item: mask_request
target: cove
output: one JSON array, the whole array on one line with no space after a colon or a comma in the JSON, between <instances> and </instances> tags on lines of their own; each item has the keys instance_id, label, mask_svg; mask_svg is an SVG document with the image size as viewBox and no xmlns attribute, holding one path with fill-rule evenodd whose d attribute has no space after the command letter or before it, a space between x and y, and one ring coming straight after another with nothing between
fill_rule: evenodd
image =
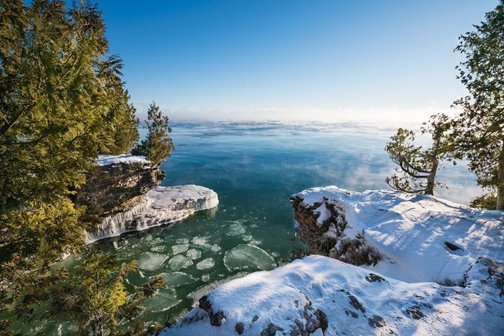
<instances>
[{"instance_id":1,"label":"cove","mask_svg":"<svg viewBox=\"0 0 504 336\"><path fill-rule=\"evenodd\" d=\"M387 188L385 177L393 172L394 166L383 149L395 129L343 124L294 125L274 123L175 123L172 135L176 148L174 154L163 163L161 168L168 174L161 185L195 184L209 187L218 193L220 202L218 208L198 213L184 221L93 243L92 247L117 256L118 261L138 260L140 269L128 278L129 285L140 285L150 277L161 275L166 278L166 287L144 302L146 311L140 318L145 321L165 323L187 311L210 289L221 283L254 271L269 270L290 261L292 249L297 246L293 228L293 211L288 199L294 192L315 186L332 185L358 191ZM449 189L441 191L438 196L466 204L477 193L474 178L463 164L440 171L439 181L448 184ZM76 262L75 257L67 263Z\"/></svg>"}]
</instances>

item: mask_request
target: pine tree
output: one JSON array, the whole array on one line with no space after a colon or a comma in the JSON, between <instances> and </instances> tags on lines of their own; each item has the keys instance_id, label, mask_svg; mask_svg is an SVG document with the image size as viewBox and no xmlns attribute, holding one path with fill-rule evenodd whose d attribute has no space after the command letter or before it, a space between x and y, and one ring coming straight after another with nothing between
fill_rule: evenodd
<instances>
[{"instance_id":1,"label":"pine tree","mask_svg":"<svg viewBox=\"0 0 504 336\"><path fill-rule=\"evenodd\" d=\"M431 116L429 124L424 123L421 129L421 134L431 134L432 146L426 150L421 146L415 145L415 132L400 127L385 148L393 162L399 166L395 174L386 178L387 184L395 190L411 193L420 193L430 195L434 195L434 188L441 185L436 182L436 177L439 166L443 160L448 159L452 149L453 144L449 130L450 126L449 118L443 114Z\"/></svg>"},{"instance_id":2,"label":"pine tree","mask_svg":"<svg viewBox=\"0 0 504 336\"><path fill-rule=\"evenodd\" d=\"M457 68L459 72L458 77L468 90L469 94L455 102L454 106L461 108L462 112L454 124L454 128L457 136L457 156L467 158L469 162L469 168L476 173L478 183L483 187L493 189L497 191L496 206L497 210L504 210L504 66L504 0L500 0L498 6L492 11L485 15L485 21L475 26L475 30L459 37L460 42L456 50L466 58Z\"/></svg>"},{"instance_id":3,"label":"pine tree","mask_svg":"<svg viewBox=\"0 0 504 336\"><path fill-rule=\"evenodd\" d=\"M136 289L130 294L127 290L124 282L126 276L137 269L137 262L123 263L117 263L115 257L94 251L87 251L83 258L84 262L78 266L76 270L70 273L63 268L58 273L64 280L50 287L45 297L51 298L48 314L69 318L76 322L81 333L94 336L117 335L119 323L126 320L130 321L137 317L141 311L139 304L144 298L153 296L158 288L164 287L164 280L160 277L155 277L141 287Z\"/></svg>"},{"instance_id":4,"label":"pine tree","mask_svg":"<svg viewBox=\"0 0 504 336\"><path fill-rule=\"evenodd\" d=\"M166 158L170 156L174 148L172 140L169 136L171 129L169 126L169 118L163 115L159 107L154 103L149 105L148 114L148 118L145 124L148 130L147 137L131 152L136 155L142 155L152 162L154 166L160 165Z\"/></svg>"},{"instance_id":5,"label":"pine tree","mask_svg":"<svg viewBox=\"0 0 504 336\"><path fill-rule=\"evenodd\" d=\"M37 0L29 7L20 0L3 0L0 5L0 247L0 311L17 311L28 320L35 318L35 305L48 300L49 288L65 278L49 266L64 254L78 252L83 246L82 224L80 219L85 210L75 206L71 197L85 181L86 173L93 169L97 153L116 153L131 148L137 137L135 111L128 101L129 97L121 79L121 61L117 57L109 56L103 21L96 6L84 0L67 10L63 0ZM0 321L2 330L9 325L9 321Z\"/></svg>"}]
</instances>

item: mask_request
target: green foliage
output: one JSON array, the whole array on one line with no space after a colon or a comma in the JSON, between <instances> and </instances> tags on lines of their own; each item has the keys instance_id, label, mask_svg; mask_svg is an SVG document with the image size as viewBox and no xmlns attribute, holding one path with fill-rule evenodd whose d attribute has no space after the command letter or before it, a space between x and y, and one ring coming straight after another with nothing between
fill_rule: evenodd
<instances>
[{"instance_id":1,"label":"green foliage","mask_svg":"<svg viewBox=\"0 0 504 336\"><path fill-rule=\"evenodd\" d=\"M0 310L16 311L19 317L30 319L37 318L34 305L47 301L52 290L69 276L64 273L55 273L48 266L64 254L79 251L83 245L82 224L78 223L85 209L76 208L72 201L74 194L85 181L86 175L93 167L98 153L117 153L127 151L137 139L137 121L121 78L122 63L117 57L108 55L108 43L105 37L103 20L96 6L86 1L77 2L72 8L66 10L64 1L35 0L30 7L20 0L5 0L0 3L0 244ZM109 302L101 301L103 309L113 313L124 299L122 289L117 280L109 292ZM85 301L80 309L92 319L93 301ZM0 325L7 326L9 321L1 321ZM76 284L85 278L82 273Z\"/></svg>"},{"instance_id":2,"label":"green foliage","mask_svg":"<svg viewBox=\"0 0 504 336\"><path fill-rule=\"evenodd\" d=\"M504 0L501 0L494 10L486 14L484 22L474 26L475 30L459 37L460 42L456 50L466 58L457 68L459 72L458 77L469 91L469 95L456 101L453 105L462 109L459 117L454 123L454 127L457 137L457 156L467 158L469 162L469 168L476 173L478 183L485 187L493 187L497 189L497 209L504 210L504 71Z\"/></svg>"},{"instance_id":3,"label":"green foliage","mask_svg":"<svg viewBox=\"0 0 504 336\"><path fill-rule=\"evenodd\" d=\"M146 283L143 287L134 289L133 294L129 294L124 284L126 276L137 269L137 262L125 263L121 264L117 263L114 256L109 256L99 252L87 251L83 256L83 262L75 269L70 272L65 268L53 269L47 266L38 268L35 274L19 273L10 279L23 284L22 291L13 301L13 309L17 315L29 321L56 316L71 321L78 329L80 334L94 336L117 335L119 323L136 317L141 311L138 305L144 298L152 296L156 290L164 286L164 279L156 278ZM12 266L8 269L15 272L16 267ZM145 329L141 323L139 329Z\"/></svg>"},{"instance_id":4,"label":"green foliage","mask_svg":"<svg viewBox=\"0 0 504 336\"><path fill-rule=\"evenodd\" d=\"M76 210L72 202L66 198L61 197L49 203L34 201L26 203L26 208L15 208L9 211L2 211L0 218L2 225L3 233L0 237L0 246L2 253L0 257L0 261L7 261L15 257L21 261L25 260L32 262L34 258L38 257L48 263L57 259L64 254L76 252L82 245L82 229L78 221L81 212Z\"/></svg>"},{"instance_id":5,"label":"green foliage","mask_svg":"<svg viewBox=\"0 0 504 336\"><path fill-rule=\"evenodd\" d=\"M410 130L399 128L396 134L391 137L391 141L386 145L385 149L388 153L390 157L399 167L391 177L387 177L386 182L394 189L405 192L414 193L421 193L433 195L435 187L441 185L435 181L437 172L439 165L443 160L450 159L449 155L453 148L453 142L452 135L450 131L450 121L448 117L442 114L431 116L429 124L424 123L421 129L421 134L430 134L432 141L431 147L427 149L422 149L424 147L415 145L415 133Z\"/></svg>"},{"instance_id":6,"label":"green foliage","mask_svg":"<svg viewBox=\"0 0 504 336\"><path fill-rule=\"evenodd\" d=\"M496 201L497 197L495 192L490 192L481 196L477 197L471 201L470 206L476 208L491 210L495 210L496 208Z\"/></svg>"},{"instance_id":7,"label":"green foliage","mask_svg":"<svg viewBox=\"0 0 504 336\"><path fill-rule=\"evenodd\" d=\"M164 286L163 278L156 278L147 283L141 288L136 289L133 294L128 294L124 282L126 276L137 269L136 262L118 264L114 257L95 252L89 252L85 257L83 262L73 273L66 273L67 277L62 286L52 286L49 297L53 298L51 302L50 313L69 317L73 321L77 322L81 334L90 335L108 335L117 334L118 323L124 320L131 320L137 316L140 310L138 304L146 297L152 296L156 290Z\"/></svg>"},{"instance_id":8,"label":"green foliage","mask_svg":"<svg viewBox=\"0 0 504 336\"><path fill-rule=\"evenodd\" d=\"M145 140L144 140L131 152L136 155L143 155L156 166L160 165L166 158L170 156L174 148L172 140L169 136L171 129L169 126L169 118L163 115L159 107L154 103L149 105L148 114L148 118L146 122L146 126L148 129L148 134Z\"/></svg>"},{"instance_id":9,"label":"green foliage","mask_svg":"<svg viewBox=\"0 0 504 336\"><path fill-rule=\"evenodd\" d=\"M105 79L107 90L107 100L110 105L109 110L105 118L106 122L104 125L106 131L110 134L105 152L112 154L119 154L129 152L133 143L137 142L138 136L138 131L137 129L139 122L135 115L136 109L129 102L130 97L127 91L124 87L124 83L121 79L122 74L121 70L123 66L122 62L117 56L112 56L105 60L101 60L98 65L98 74Z\"/></svg>"}]
</instances>

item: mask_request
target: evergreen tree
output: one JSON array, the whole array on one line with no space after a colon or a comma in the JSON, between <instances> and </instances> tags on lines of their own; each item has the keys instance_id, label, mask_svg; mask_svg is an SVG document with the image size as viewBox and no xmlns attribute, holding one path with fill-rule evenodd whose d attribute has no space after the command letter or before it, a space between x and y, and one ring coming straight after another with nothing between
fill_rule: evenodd
<instances>
[{"instance_id":1,"label":"evergreen tree","mask_svg":"<svg viewBox=\"0 0 504 336\"><path fill-rule=\"evenodd\" d=\"M129 103L130 96L124 86L124 82L121 80L123 63L117 56L112 56L107 59L100 61L98 65L98 75L106 84L107 101L110 105L109 110L105 118L105 129L112 136L108 137L109 143L102 149L102 153L119 154L129 152L133 143L138 139L138 131L137 129L139 122L135 115L136 111L133 105Z\"/></svg>"},{"instance_id":2,"label":"evergreen tree","mask_svg":"<svg viewBox=\"0 0 504 336\"><path fill-rule=\"evenodd\" d=\"M149 105L148 114L148 118L146 122L146 126L148 130L147 137L131 152L136 155L142 155L152 162L154 166L160 165L166 158L170 156L174 148L172 140L169 136L171 129L169 126L169 118L163 115L159 107L154 103Z\"/></svg>"},{"instance_id":3,"label":"evergreen tree","mask_svg":"<svg viewBox=\"0 0 504 336\"><path fill-rule=\"evenodd\" d=\"M108 54L108 44L104 34L104 23L96 6L84 0L67 10L63 0L35 0L30 7L20 0L5 0L0 3L0 246L0 310L17 311L22 318L36 318L34 305L48 299L49 288L65 277L48 266L65 254L78 252L83 246L82 224L79 220L86 209L78 209L72 201L72 196L85 181L85 176L94 166L97 153L115 153L128 150L137 139L137 122L120 74L121 60ZM5 330L10 321L1 321L0 329ZM113 311L116 306L103 306Z\"/></svg>"},{"instance_id":4,"label":"evergreen tree","mask_svg":"<svg viewBox=\"0 0 504 336\"><path fill-rule=\"evenodd\" d=\"M486 209L489 210L496 210L496 200L497 196L494 192L490 192L475 198L470 202L470 206L476 208Z\"/></svg>"},{"instance_id":5,"label":"evergreen tree","mask_svg":"<svg viewBox=\"0 0 504 336\"><path fill-rule=\"evenodd\" d=\"M138 305L144 298L152 296L156 290L164 286L163 278L157 277L149 281L140 288L136 288L133 293L129 294L124 283L126 276L137 269L137 262L118 264L114 257L97 252L88 251L85 255L84 261L77 269L70 273L63 269L59 270L59 275L64 279L54 286L50 286L45 297L51 298L50 305L47 313L63 317L67 317L76 322L81 334L96 336L117 335L119 323L126 320L131 321L139 315L141 310Z\"/></svg>"},{"instance_id":6,"label":"evergreen tree","mask_svg":"<svg viewBox=\"0 0 504 336\"><path fill-rule=\"evenodd\" d=\"M424 123L421 129L421 134L430 134L432 141L431 147L425 150L422 146L415 145L415 132L400 127L385 148L391 158L399 167L392 176L386 178L387 184L394 189L405 192L412 193L420 193L429 195L433 195L435 187L441 185L436 180L436 176L440 163L447 158L452 150L452 142L451 135L449 131L450 126L449 119L445 114L431 116L429 124Z\"/></svg>"},{"instance_id":7,"label":"evergreen tree","mask_svg":"<svg viewBox=\"0 0 504 336\"><path fill-rule=\"evenodd\" d=\"M498 6L492 11L485 15L485 21L475 26L475 30L459 37L460 42L456 50L466 58L457 68L459 72L458 77L468 90L469 95L456 101L454 105L462 109L459 117L454 124L457 137L457 156L467 158L469 162L469 168L476 173L478 183L484 187L497 190L496 206L497 210L504 210L504 52L504 0L500 0Z\"/></svg>"}]
</instances>

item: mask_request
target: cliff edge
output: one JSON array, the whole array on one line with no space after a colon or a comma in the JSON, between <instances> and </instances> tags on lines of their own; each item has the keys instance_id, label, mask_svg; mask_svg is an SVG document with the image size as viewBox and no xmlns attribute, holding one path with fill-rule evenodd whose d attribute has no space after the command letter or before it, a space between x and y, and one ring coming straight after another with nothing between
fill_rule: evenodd
<instances>
[{"instance_id":1,"label":"cliff edge","mask_svg":"<svg viewBox=\"0 0 504 336\"><path fill-rule=\"evenodd\" d=\"M496 211L481 211L432 197L385 191L354 192L331 186L306 190L292 196L297 232L313 254L268 272L256 272L221 285L201 298L195 307L172 327L161 331L160 336L207 335L259 335L263 336L350 335L492 335L501 333L504 328L504 213Z\"/></svg>"},{"instance_id":2,"label":"cliff edge","mask_svg":"<svg viewBox=\"0 0 504 336\"><path fill-rule=\"evenodd\" d=\"M76 204L86 207L86 220L92 224L85 232L85 242L88 244L101 239L118 236L123 233L143 230L153 227L181 220L191 215L195 212L215 208L219 204L218 195L212 190L201 186L191 185L184 185L164 187L159 186L166 174L142 156L135 156L127 154L120 155L100 155L97 160L96 170L87 177L86 183L76 195Z\"/></svg>"}]
</instances>

